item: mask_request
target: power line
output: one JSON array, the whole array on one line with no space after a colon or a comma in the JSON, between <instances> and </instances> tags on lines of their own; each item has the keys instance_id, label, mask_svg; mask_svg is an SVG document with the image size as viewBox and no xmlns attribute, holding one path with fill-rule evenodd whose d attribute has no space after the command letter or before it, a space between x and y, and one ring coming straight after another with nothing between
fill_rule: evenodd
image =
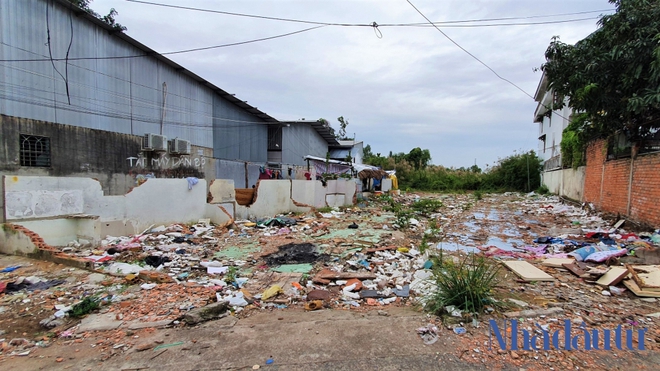
<instances>
[{"instance_id":1,"label":"power line","mask_svg":"<svg viewBox=\"0 0 660 371\"><path fill-rule=\"evenodd\" d=\"M315 21L298 19L268 16L208 9L169 4L139 0L125 0L129 2L169 8L195 11L258 19L307 24L330 26L355 27L403 27L421 25L420 23L395 23L379 24L375 25L375 22L365 23L350 23L328 22ZM530 19L539 18L559 17L563 16L600 13L615 10L613 9L596 10L548 15L540 15L517 17L508 17L451 21L429 22L432 24L446 25L454 23L484 22L508 20Z\"/></svg>"},{"instance_id":2,"label":"power line","mask_svg":"<svg viewBox=\"0 0 660 371\"><path fill-rule=\"evenodd\" d=\"M126 1L143 4L164 7L177 9L188 10L211 13L235 16L260 19L306 24L328 26L364 27L373 27L373 23L368 24L350 23L339 23L321 22L304 20L287 18L274 17L241 13L237 13L224 11L215 10L174 5L152 2L136 0L126 0Z\"/></svg>"},{"instance_id":3,"label":"power line","mask_svg":"<svg viewBox=\"0 0 660 371\"><path fill-rule=\"evenodd\" d=\"M450 37L438 27L415 6L410 0L406 0L413 8L437 30L446 38L455 45L467 54L484 66L488 69L500 79L510 84L534 100L534 97L516 84L500 75L492 68L488 65L459 44Z\"/></svg>"},{"instance_id":4,"label":"power line","mask_svg":"<svg viewBox=\"0 0 660 371\"><path fill-rule=\"evenodd\" d=\"M551 24L555 24L577 22L582 21L599 19L599 17L586 17L588 18L583 18L563 20L548 21L534 22L512 23L503 23L481 24L472 25L456 24L445 24L442 22L436 22L433 24L424 23L426 24L407 25L407 27L431 27L435 25L439 25L445 28L474 28L491 27L514 26L542 25Z\"/></svg>"},{"instance_id":5,"label":"power line","mask_svg":"<svg viewBox=\"0 0 660 371\"><path fill-rule=\"evenodd\" d=\"M220 48L243 45L247 44L275 39L302 33L324 27L324 25L321 25L287 33L261 38L244 41L204 47L160 53L157 53L161 55L172 55ZM154 56L153 52L145 54L122 56L90 57L64 58L23 59L2 59L0 62L38 62L67 61L90 60L102 60L125 59L138 58Z\"/></svg>"},{"instance_id":6,"label":"power line","mask_svg":"<svg viewBox=\"0 0 660 371\"><path fill-rule=\"evenodd\" d=\"M598 17L589 17L574 19L539 22L511 23L502 23L475 25L449 24L445 24L441 22L421 24L402 24L382 25L374 23L368 26L373 27L378 33L378 27L396 26L409 27L418 27L422 28L429 27L435 27L439 24L446 28L476 28L487 27L520 26L554 24L575 22L598 19ZM332 24L325 24L317 26L273 36L244 41L225 44L158 53L156 54L165 55L174 55L214 49L243 45L280 38L318 29L323 27L332 26ZM122 56L88 57L66 58L19 59L2 59L0 62L41 62L89 60L102 60L125 59L141 58L154 56L154 53Z\"/></svg>"}]
</instances>

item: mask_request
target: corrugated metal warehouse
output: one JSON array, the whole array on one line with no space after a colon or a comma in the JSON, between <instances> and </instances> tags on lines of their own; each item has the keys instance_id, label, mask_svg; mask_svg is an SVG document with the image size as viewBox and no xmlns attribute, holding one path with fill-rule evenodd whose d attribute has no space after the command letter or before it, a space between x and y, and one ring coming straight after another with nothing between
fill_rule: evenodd
<instances>
[{"instance_id":1,"label":"corrugated metal warehouse","mask_svg":"<svg viewBox=\"0 0 660 371\"><path fill-rule=\"evenodd\" d=\"M214 157L265 162L267 158L267 124L278 121L249 105L98 19L63 0L0 1L0 61L0 113L10 116L26 118L135 135L153 133L191 141L195 145L214 148Z\"/></svg>"}]
</instances>

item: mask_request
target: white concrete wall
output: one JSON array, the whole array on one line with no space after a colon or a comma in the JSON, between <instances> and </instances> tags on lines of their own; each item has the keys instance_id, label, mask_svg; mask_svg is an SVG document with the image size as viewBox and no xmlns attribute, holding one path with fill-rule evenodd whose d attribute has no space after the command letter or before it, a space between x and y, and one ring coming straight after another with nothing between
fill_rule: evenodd
<instances>
[{"instance_id":1,"label":"white concrete wall","mask_svg":"<svg viewBox=\"0 0 660 371\"><path fill-rule=\"evenodd\" d=\"M217 179L213 180L209 186L209 192L211 195L211 202L209 203L215 204L222 203L231 202L235 201L235 184L233 179Z\"/></svg>"},{"instance_id":2,"label":"white concrete wall","mask_svg":"<svg viewBox=\"0 0 660 371\"><path fill-rule=\"evenodd\" d=\"M542 173L542 182L549 189L551 193L570 198L579 201L583 201L584 192L585 170L585 166L575 169L566 169L550 171Z\"/></svg>"},{"instance_id":3,"label":"white concrete wall","mask_svg":"<svg viewBox=\"0 0 660 371\"><path fill-rule=\"evenodd\" d=\"M99 182L89 178L22 176L6 176L4 180L5 193L2 198L12 200L8 209L12 222L23 226L40 235L48 245L60 246L81 238L97 243L108 234L119 235L138 234L152 225L196 222L200 219L210 218L213 223L221 225L231 222L232 218L243 219L272 216L289 212L307 212L313 207L352 205L356 189L356 181L343 179L328 181L325 187L318 181L286 180L270 180L259 182L256 201L250 206L235 205L235 193L232 180L215 180L209 188L214 204L207 204L206 182L201 180L189 190L186 179L151 179L122 196L104 196ZM46 206L40 206L44 195L48 196ZM39 208L39 213L33 212Z\"/></svg>"},{"instance_id":4,"label":"white concrete wall","mask_svg":"<svg viewBox=\"0 0 660 371\"><path fill-rule=\"evenodd\" d=\"M257 190L257 196L255 202L248 206L236 205L236 219L249 219L272 216L283 213L292 212L307 212L313 207L323 207L328 206L335 207L352 205L356 189L354 180L339 179L328 181L325 188L320 181L286 180L270 180L260 181ZM310 207L297 206L293 201L300 204L309 205Z\"/></svg>"},{"instance_id":5,"label":"white concrete wall","mask_svg":"<svg viewBox=\"0 0 660 371\"><path fill-rule=\"evenodd\" d=\"M245 206L237 204L235 212L236 218L243 219L252 219L262 217L273 216L281 213L290 212L305 212L310 210L310 207L298 207L293 203L291 194L292 188L292 180L264 180L257 183L256 200L251 205Z\"/></svg>"},{"instance_id":6,"label":"white concrete wall","mask_svg":"<svg viewBox=\"0 0 660 371\"><path fill-rule=\"evenodd\" d=\"M151 224L192 223L206 217L206 181L202 179L189 190L188 183L185 179L158 179L150 179L124 196L126 202L124 219L133 221L138 229L148 228Z\"/></svg>"},{"instance_id":7,"label":"white concrete wall","mask_svg":"<svg viewBox=\"0 0 660 371\"><path fill-rule=\"evenodd\" d=\"M81 239L85 239L94 244L99 244L105 236L101 236L100 229L100 223L97 218L61 218L59 219L31 220L21 221L17 223L24 227L37 233L48 244L54 246L65 246L71 242Z\"/></svg>"},{"instance_id":8,"label":"white concrete wall","mask_svg":"<svg viewBox=\"0 0 660 371\"><path fill-rule=\"evenodd\" d=\"M22 225L38 234L49 244L57 246L65 244L79 237L97 241L105 237L104 232L110 230L124 234L133 234L141 232L153 224L190 223L196 222L200 219L209 218L216 224L224 224L230 221L231 217L217 205L210 206L206 202L206 181L202 179L190 190L186 179L151 179L122 196L104 196L99 182L89 178L17 176L5 176L4 181L5 193L2 197L12 199L12 206L6 208L11 215L11 222ZM38 206L43 195L49 196L47 206ZM69 200L75 207L68 208L64 207ZM40 207L40 213L29 212ZM82 201L82 210L78 207L80 197ZM18 216L27 213L23 218ZM64 195L71 196L65 199Z\"/></svg>"},{"instance_id":9,"label":"white concrete wall","mask_svg":"<svg viewBox=\"0 0 660 371\"><path fill-rule=\"evenodd\" d=\"M316 196L316 184L321 182L314 181L300 180L292 180L292 196L293 200L299 203L316 207L321 207L325 206L323 201L320 197L317 201Z\"/></svg>"},{"instance_id":10,"label":"white concrete wall","mask_svg":"<svg viewBox=\"0 0 660 371\"><path fill-rule=\"evenodd\" d=\"M27 255L33 253L36 249L36 247L29 237L23 233L14 230L8 225L3 224L0 229L0 253L10 255Z\"/></svg>"}]
</instances>

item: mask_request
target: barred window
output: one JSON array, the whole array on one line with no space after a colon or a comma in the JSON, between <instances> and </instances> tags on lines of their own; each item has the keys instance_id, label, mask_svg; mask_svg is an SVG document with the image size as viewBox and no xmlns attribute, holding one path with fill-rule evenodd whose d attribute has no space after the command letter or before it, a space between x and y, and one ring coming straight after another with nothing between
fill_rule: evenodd
<instances>
[{"instance_id":1,"label":"barred window","mask_svg":"<svg viewBox=\"0 0 660 371\"><path fill-rule=\"evenodd\" d=\"M21 166L40 167L51 167L51 158L50 137L20 134L20 162Z\"/></svg>"}]
</instances>

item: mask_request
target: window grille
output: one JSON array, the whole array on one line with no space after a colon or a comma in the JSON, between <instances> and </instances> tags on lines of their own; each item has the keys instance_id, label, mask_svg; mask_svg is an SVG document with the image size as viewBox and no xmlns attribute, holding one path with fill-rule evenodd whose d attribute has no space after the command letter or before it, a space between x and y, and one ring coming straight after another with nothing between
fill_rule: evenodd
<instances>
[{"instance_id":1,"label":"window grille","mask_svg":"<svg viewBox=\"0 0 660 371\"><path fill-rule=\"evenodd\" d=\"M51 155L50 138L48 137L22 134L20 136L20 162L21 166L40 167L51 167Z\"/></svg>"}]
</instances>

